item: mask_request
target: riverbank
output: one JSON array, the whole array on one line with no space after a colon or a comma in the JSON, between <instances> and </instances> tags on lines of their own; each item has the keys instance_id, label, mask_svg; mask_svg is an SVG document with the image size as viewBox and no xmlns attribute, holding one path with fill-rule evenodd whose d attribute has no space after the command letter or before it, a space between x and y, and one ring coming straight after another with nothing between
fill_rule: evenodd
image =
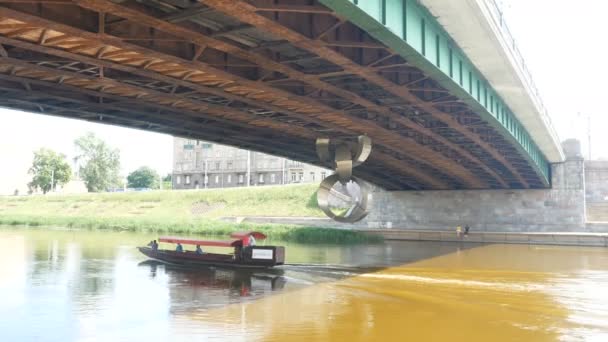
<instances>
[{"instance_id":1,"label":"riverbank","mask_svg":"<svg viewBox=\"0 0 608 342\"><path fill-rule=\"evenodd\" d=\"M170 234L193 234L223 236L235 231L255 229L261 231L270 237L287 241L306 243L356 243L381 241L381 237L347 230L277 224L223 222L217 218L228 216L261 216L268 215L322 217L323 213L317 208L315 196L317 185L298 185L281 187L260 187L206 190L158 191L122 193L98 193L74 195L64 195L10 196L0 197L0 225L48 226L119 231L149 231Z\"/></svg>"},{"instance_id":2,"label":"riverbank","mask_svg":"<svg viewBox=\"0 0 608 342\"><path fill-rule=\"evenodd\" d=\"M369 234L380 235L387 240L418 241L457 242L491 243L510 244L551 245L582 246L608 247L608 233L576 232L471 232L466 236L458 236L455 231L440 231L418 230L394 229L370 229L359 231Z\"/></svg>"}]
</instances>

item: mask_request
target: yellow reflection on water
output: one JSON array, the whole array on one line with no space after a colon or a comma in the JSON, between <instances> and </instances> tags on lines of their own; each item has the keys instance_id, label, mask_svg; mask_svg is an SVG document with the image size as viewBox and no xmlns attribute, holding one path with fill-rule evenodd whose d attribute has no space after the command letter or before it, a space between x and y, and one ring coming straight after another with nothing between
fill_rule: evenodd
<instances>
[{"instance_id":1,"label":"yellow reflection on water","mask_svg":"<svg viewBox=\"0 0 608 342\"><path fill-rule=\"evenodd\" d=\"M324 283L246 303L194 314L187 318L193 321L204 321L207 329L228 332L234 337L246 335L251 340L276 341L503 341L608 340L608 303L604 290L592 286L597 281L607 283L608 250L599 248L541 247L514 245L488 245L413 263L385 269L378 272L358 275L332 283ZM592 291L583 296L581 292L591 287Z\"/></svg>"}]
</instances>

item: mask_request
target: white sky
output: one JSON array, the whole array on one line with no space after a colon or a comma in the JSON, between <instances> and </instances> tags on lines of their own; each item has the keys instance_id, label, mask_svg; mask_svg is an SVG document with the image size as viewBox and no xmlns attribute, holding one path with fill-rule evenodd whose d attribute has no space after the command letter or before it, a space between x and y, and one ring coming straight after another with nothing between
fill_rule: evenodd
<instances>
[{"instance_id":1,"label":"white sky","mask_svg":"<svg viewBox=\"0 0 608 342\"><path fill-rule=\"evenodd\" d=\"M606 42L608 1L598 0L579 0L575 2L562 0L502 0L503 6L507 22L526 61L561 140L569 138L578 138L583 143L583 155L588 158L587 137L587 116L591 121L592 159L608 158L608 135L605 131L608 127L608 116L603 102L608 78L608 46Z\"/></svg>"},{"instance_id":2,"label":"white sky","mask_svg":"<svg viewBox=\"0 0 608 342\"><path fill-rule=\"evenodd\" d=\"M111 146L120 149L121 157L121 170L124 177L130 172L143 165L150 166L162 175L171 172L172 162L172 137L167 135L81 121L10 110L0 108L0 194L11 194L18 187L22 193L27 190L26 184L32 178L27 173L32 161L34 151L42 147L46 147L66 155L71 165L74 154L74 140L87 132L91 131Z\"/></svg>"},{"instance_id":3,"label":"white sky","mask_svg":"<svg viewBox=\"0 0 608 342\"><path fill-rule=\"evenodd\" d=\"M586 137L587 123L586 116L591 116L592 158L608 158L608 134L604 133L608 126L608 116L602 103L608 77L608 46L605 35L608 30L605 17L608 12L608 1L596 0L579 0L575 3L563 0L502 0L507 21L540 91L561 139L576 137L582 140L585 155L587 151ZM165 135L22 112L0 109L0 194L11 193L17 187L23 188L29 179L27 172L31 162L33 151L41 147L47 147L67 155L70 160L73 156L73 141L87 131L92 131L111 145L120 149L123 176L142 165L150 166L162 174L170 173L172 162L172 137Z\"/></svg>"}]
</instances>

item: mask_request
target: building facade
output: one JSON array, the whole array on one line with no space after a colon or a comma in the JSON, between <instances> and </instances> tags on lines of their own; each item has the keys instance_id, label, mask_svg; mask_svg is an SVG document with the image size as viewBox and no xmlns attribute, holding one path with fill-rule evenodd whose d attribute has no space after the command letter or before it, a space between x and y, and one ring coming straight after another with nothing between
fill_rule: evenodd
<instances>
[{"instance_id":1,"label":"building facade","mask_svg":"<svg viewBox=\"0 0 608 342\"><path fill-rule=\"evenodd\" d=\"M204 141L180 138L174 137L172 189L189 189L220 188L244 186L254 186L317 182L330 175L330 171L319 167L262 153L249 151L233 147Z\"/></svg>"}]
</instances>

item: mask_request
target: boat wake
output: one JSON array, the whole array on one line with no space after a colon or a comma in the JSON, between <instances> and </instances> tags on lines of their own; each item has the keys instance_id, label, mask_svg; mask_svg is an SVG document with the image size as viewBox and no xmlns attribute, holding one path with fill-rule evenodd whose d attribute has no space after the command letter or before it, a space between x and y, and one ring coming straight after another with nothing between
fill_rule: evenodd
<instances>
[{"instance_id":1,"label":"boat wake","mask_svg":"<svg viewBox=\"0 0 608 342\"><path fill-rule=\"evenodd\" d=\"M492 289L501 291L518 292L525 292L540 291L544 290L544 286L537 284L516 283L498 282L491 282L475 280L468 280L448 278L436 278L420 276L400 274L388 274L369 273L359 275L359 277L386 280L394 280L408 282L412 282L424 284L431 284L453 286L459 286L473 288L477 288Z\"/></svg>"}]
</instances>

